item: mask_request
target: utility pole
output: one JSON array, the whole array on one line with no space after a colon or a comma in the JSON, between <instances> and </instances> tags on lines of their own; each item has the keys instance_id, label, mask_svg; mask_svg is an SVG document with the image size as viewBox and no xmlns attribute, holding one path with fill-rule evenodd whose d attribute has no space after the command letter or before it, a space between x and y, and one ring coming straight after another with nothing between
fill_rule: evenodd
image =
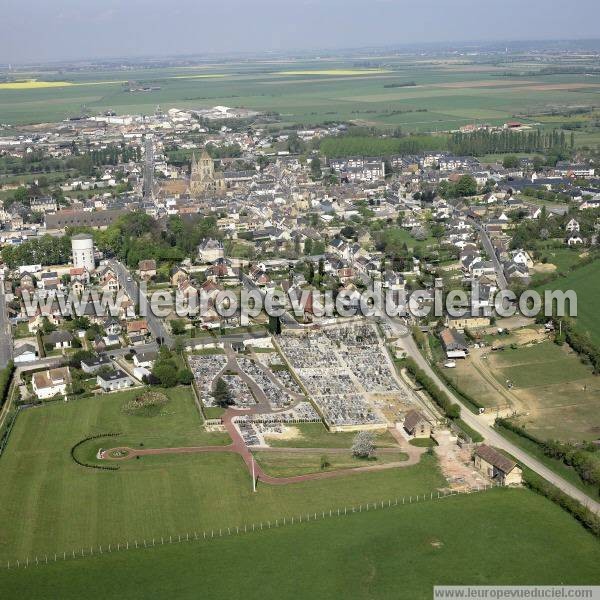
<instances>
[{"instance_id":1,"label":"utility pole","mask_svg":"<svg viewBox=\"0 0 600 600\"><path fill-rule=\"evenodd\" d=\"M253 492L256 492L256 485L255 468L253 455L251 453L252 478L253 488Z\"/></svg>"}]
</instances>

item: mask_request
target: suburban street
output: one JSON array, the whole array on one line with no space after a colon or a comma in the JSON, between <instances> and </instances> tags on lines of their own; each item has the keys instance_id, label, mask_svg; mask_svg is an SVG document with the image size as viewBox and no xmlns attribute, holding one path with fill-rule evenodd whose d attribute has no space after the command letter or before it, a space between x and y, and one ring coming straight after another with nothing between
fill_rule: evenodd
<instances>
[{"instance_id":1,"label":"suburban street","mask_svg":"<svg viewBox=\"0 0 600 600\"><path fill-rule=\"evenodd\" d=\"M116 273L119 283L125 290L130 297L136 304L140 303L139 287L128 269L120 262L112 259L109 263ZM146 315L142 316L147 320L149 329L155 339L161 338L164 344L171 348L173 344L173 337L168 333L163 321L148 310Z\"/></svg>"},{"instance_id":2,"label":"suburban street","mask_svg":"<svg viewBox=\"0 0 600 600\"><path fill-rule=\"evenodd\" d=\"M508 289L508 283L502 266L494 251L490 238L484 228L477 222L473 221L473 223L478 232L481 241L487 254L489 255L490 259L493 263L498 283L500 289Z\"/></svg>"}]
</instances>

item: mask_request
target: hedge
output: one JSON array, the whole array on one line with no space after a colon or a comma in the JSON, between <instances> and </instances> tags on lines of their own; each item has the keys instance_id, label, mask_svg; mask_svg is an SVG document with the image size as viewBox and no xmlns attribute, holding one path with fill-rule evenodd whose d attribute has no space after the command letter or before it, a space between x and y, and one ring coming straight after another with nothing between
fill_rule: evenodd
<instances>
[{"instance_id":1,"label":"hedge","mask_svg":"<svg viewBox=\"0 0 600 600\"><path fill-rule=\"evenodd\" d=\"M532 434L522 427L506 419L498 418L495 423L497 427L502 427L520 436L537 445L543 452L546 456L562 461L566 465L572 467L577 473L581 480L595 486L600 486L600 459L594 456L596 449L591 445L589 450L566 443L554 440L543 441Z\"/></svg>"},{"instance_id":2,"label":"hedge","mask_svg":"<svg viewBox=\"0 0 600 600\"><path fill-rule=\"evenodd\" d=\"M107 434L99 434L87 437L81 440L71 448L70 454L73 461L79 465L87 468L91 468L101 470L107 470L114 471L120 468L117 466L104 466L93 464L81 462L75 455L77 448L88 441L104 437L115 437L121 435L120 433L109 433Z\"/></svg>"},{"instance_id":3,"label":"hedge","mask_svg":"<svg viewBox=\"0 0 600 600\"><path fill-rule=\"evenodd\" d=\"M447 375L440 369L434 365L433 368L437 375L456 393L464 400L467 405L472 405L472 412L477 414L481 408L485 408L483 404L476 400L472 396L458 388L456 386L453 381L449 379Z\"/></svg>"},{"instance_id":4,"label":"hedge","mask_svg":"<svg viewBox=\"0 0 600 600\"><path fill-rule=\"evenodd\" d=\"M462 419L458 419L453 422L459 427L460 431L461 429L471 440L471 441L475 443L482 442L484 438L476 431L473 429L466 423Z\"/></svg>"},{"instance_id":5,"label":"hedge","mask_svg":"<svg viewBox=\"0 0 600 600\"><path fill-rule=\"evenodd\" d=\"M442 410L446 417L454 420L460 418L460 406L452 402L448 395L438 387L434 380L425 373L416 363L412 358L405 358L404 365L407 370L413 377L425 390L433 400Z\"/></svg>"},{"instance_id":6,"label":"hedge","mask_svg":"<svg viewBox=\"0 0 600 600\"><path fill-rule=\"evenodd\" d=\"M5 368L0 371L0 406L3 406L5 402L12 378L14 370L14 364L11 360Z\"/></svg>"},{"instance_id":7,"label":"hedge","mask_svg":"<svg viewBox=\"0 0 600 600\"><path fill-rule=\"evenodd\" d=\"M566 494L533 472L525 469L523 481L527 487L554 502L569 513L587 529L595 535L600 537L600 517L577 501Z\"/></svg>"},{"instance_id":8,"label":"hedge","mask_svg":"<svg viewBox=\"0 0 600 600\"><path fill-rule=\"evenodd\" d=\"M553 318L553 324L556 331L561 330L567 343L574 351L587 357L592 365L595 374L600 374L600 348L592 342L588 335L576 331L572 322L568 319L563 319Z\"/></svg>"}]
</instances>

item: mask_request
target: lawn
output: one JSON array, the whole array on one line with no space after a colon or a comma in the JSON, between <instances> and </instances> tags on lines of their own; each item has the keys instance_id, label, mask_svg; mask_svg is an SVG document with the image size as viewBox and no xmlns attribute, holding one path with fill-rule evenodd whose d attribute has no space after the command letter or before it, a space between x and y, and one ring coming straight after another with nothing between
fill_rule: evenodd
<instances>
[{"instance_id":1,"label":"lawn","mask_svg":"<svg viewBox=\"0 0 600 600\"><path fill-rule=\"evenodd\" d=\"M248 600L318 598L429 600L435 584L514 585L538 584L555 585L599 585L599 542L553 503L526 490L499 489L489 492L395 507L240 535L122 552L16 570L2 570L0 578L4 599L21 598L26 588L27 598L96 599L144 598L215 599L244 597Z\"/></svg>"},{"instance_id":2,"label":"lawn","mask_svg":"<svg viewBox=\"0 0 600 600\"><path fill-rule=\"evenodd\" d=\"M109 395L25 410L17 420L6 451L0 460L0 520L3 524L0 539L0 560L117 542L131 539L173 534L189 530L231 526L294 514L307 510L323 510L348 504L426 492L445 486L445 481L439 472L434 458L427 456L417 465L407 468L352 475L343 478L284 486L259 485L257 494L253 494L247 469L239 456L229 453L147 456L140 459L120 462L118 471L102 471L77 465L69 456L72 446L87 436L97 433L122 432L122 437L99 439L84 448L83 457L92 461L99 446L106 448L120 444L156 446L220 444L228 442L224 435L204 432L190 392L182 388L173 391L165 413L155 417L130 416L121 411L128 394Z\"/></svg>"},{"instance_id":3,"label":"lawn","mask_svg":"<svg viewBox=\"0 0 600 600\"><path fill-rule=\"evenodd\" d=\"M600 410L600 378L593 375L590 367L582 363L578 355L566 346L558 346L550 341L535 345L513 349L507 347L503 352L490 353L488 357L489 365L499 383L505 386L508 379L515 384L511 391L520 402L518 422L525 426L542 439L556 439L576 441L597 439L600 432L600 424L597 417Z\"/></svg>"},{"instance_id":4,"label":"lawn","mask_svg":"<svg viewBox=\"0 0 600 600\"><path fill-rule=\"evenodd\" d=\"M577 326L580 331L588 333L596 345L600 345L600 313L596 310L598 298L600 294L600 260L596 260L578 269L565 276L547 284L541 289L560 290L574 290L577 295Z\"/></svg>"},{"instance_id":5,"label":"lawn","mask_svg":"<svg viewBox=\"0 0 600 600\"><path fill-rule=\"evenodd\" d=\"M349 451L344 453L334 452L318 452L310 453L257 451L253 454L267 474L278 477L285 477L343 469L372 466L394 462L401 462L408 459L408 455L400 451L387 453L380 453L370 459L362 459L354 457ZM322 460L326 461L327 465L321 468Z\"/></svg>"},{"instance_id":6,"label":"lawn","mask_svg":"<svg viewBox=\"0 0 600 600\"><path fill-rule=\"evenodd\" d=\"M287 427L294 434L286 436L286 440L276 436L268 437L269 446L276 447L322 448L350 448L356 435L356 432L340 432L330 433L322 423L301 423ZM386 447L398 445L390 433L386 430L376 434L376 445L380 447Z\"/></svg>"}]
</instances>

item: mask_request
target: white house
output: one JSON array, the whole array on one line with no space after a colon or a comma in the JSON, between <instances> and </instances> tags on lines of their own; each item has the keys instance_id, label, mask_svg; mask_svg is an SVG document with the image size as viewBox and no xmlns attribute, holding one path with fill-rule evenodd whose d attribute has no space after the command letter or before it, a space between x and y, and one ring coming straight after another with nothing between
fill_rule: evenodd
<instances>
[{"instance_id":1,"label":"white house","mask_svg":"<svg viewBox=\"0 0 600 600\"><path fill-rule=\"evenodd\" d=\"M57 395L66 395L67 387L71 381L70 371L68 367L62 367L34 373L32 377L32 387L35 394L40 400L52 398Z\"/></svg>"},{"instance_id":2,"label":"white house","mask_svg":"<svg viewBox=\"0 0 600 600\"><path fill-rule=\"evenodd\" d=\"M133 382L129 376L121 370L117 369L109 373L97 375L97 384L105 391L113 391L127 388L132 386Z\"/></svg>"},{"instance_id":3,"label":"white house","mask_svg":"<svg viewBox=\"0 0 600 600\"><path fill-rule=\"evenodd\" d=\"M135 367L140 367L147 368L151 369L157 357L158 356L156 352L141 352L133 355L133 360Z\"/></svg>"},{"instance_id":4,"label":"white house","mask_svg":"<svg viewBox=\"0 0 600 600\"><path fill-rule=\"evenodd\" d=\"M568 233L579 232L580 230L580 225L578 221L574 219L571 219L567 224L565 228Z\"/></svg>"},{"instance_id":5,"label":"white house","mask_svg":"<svg viewBox=\"0 0 600 600\"><path fill-rule=\"evenodd\" d=\"M24 344L17 348L14 352L14 356L13 360L15 364L20 364L35 361L37 358L37 351L34 345L30 344Z\"/></svg>"},{"instance_id":6,"label":"white house","mask_svg":"<svg viewBox=\"0 0 600 600\"><path fill-rule=\"evenodd\" d=\"M579 235L580 234L575 232L573 233L572 233L567 237L566 242L568 246L580 245L584 243L584 242L583 238Z\"/></svg>"},{"instance_id":7,"label":"white house","mask_svg":"<svg viewBox=\"0 0 600 600\"><path fill-rule=\"evenodd\" d=\"M523 265L529 267L527 268L531 268L534 266L534 262L532 258L528 252L522 249L511 251L511 256L514 263Z\"/></svg>"}]
</instances>

